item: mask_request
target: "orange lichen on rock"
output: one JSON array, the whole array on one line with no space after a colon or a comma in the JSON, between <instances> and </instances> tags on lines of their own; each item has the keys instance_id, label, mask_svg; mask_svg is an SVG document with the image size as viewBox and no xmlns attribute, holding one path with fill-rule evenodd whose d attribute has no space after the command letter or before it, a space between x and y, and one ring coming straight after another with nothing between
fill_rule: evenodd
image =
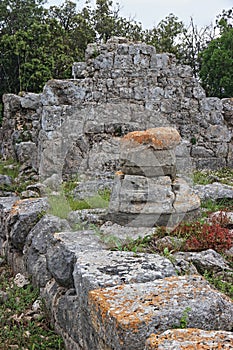
<instances>
[{"instance_id":1,"label":"orange lichen on rock","mask_svg":"<svg viewBox=\"0 0 233 350\"><path fill-rule=\"evenodd\" d=\"M168 330L161 334L151 334L146 343L146 350L162 350L166 348L167 345L170 348L175 348L178 350L189 350L218 349L233 349L233 335L231 332L221 331L207 331L199 329L191 328L189 329L180 329Z\"/></svg>"},{"instance_id":2,"label":"orange lichen on rock","mask_svg":"<svg viewBox=\"0 0 233 350\"><path fill-rule=\"evenodd\" d=\"M117 176L124 176L124 173L120 170L118 171L116 171L115 174Z\"/></svg>"},{"instance_id":3,"label":"orange lichen on rock","mask_svg":"<svg viewBox=\"0 0 233 350\"><path fill-rule=\"evenodd\" d=\"M94 306L95 312L91 312L92 316L92 320L96 325L96 320L97 314L101 315L102 322L106 321L108 324L108 318L114 319L116 323L116 328L120 327L122 329L129 329L133 332L137 332L141 324L147 324L151 319L153 315L152 313L144 313L144 304L140 305L137 300L128 298L129 299L124 299L122 303L118 302L116 305L114 302L119 290L124 289L124 285L120 285L122 286L118 286L112 290L110 289L102 289L94 290L89 292L89 302Z\"/></svg>"},{"instance_id":4,"label":"orange lichen on rock","mask_svg":"<svg viewBox=\"0 0 233 350\"><path fill-rule=\"evenodd\" d=\"M23 200L17 200L12 207L10 213L10 215L16 215L18 213L19 207L21 203Z\"/></svg>"},{"instance_id":5,"label":"orange lichen on rock","mask_svg":"<svg viewBox=\"0 0 233 350\"><path fill-rule=\"evenodd\" d=\"M153 146L154 149L159 150L171 149L178 145L180 143L181 139L181 138L177 130L173 128L169 127L157 127L159 128L154 128L148 129L144 131L137 131L131 132L126 135L122 138L123 142L126 141L132 141L138 143L138 144L149 145Z\"/></svg>"}]
</instances>

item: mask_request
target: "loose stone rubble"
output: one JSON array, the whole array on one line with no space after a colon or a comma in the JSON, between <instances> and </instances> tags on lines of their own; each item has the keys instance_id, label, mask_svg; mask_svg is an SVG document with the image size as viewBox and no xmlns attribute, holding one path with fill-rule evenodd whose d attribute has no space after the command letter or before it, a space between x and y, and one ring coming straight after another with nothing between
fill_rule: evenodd
<instances>
[{"instance_id":1,"label":"loose stone rubble","mask_svg":"<svg viewBox=\"0 0 233 350\"><path fill-rule=\"evenodd\" d=\"M183 220L194 217L200 207L200 201L197 195L195 195L185 180L176 176L176 163L175 148L180 142L180 136L176 129L168 127L162 127L158 128L148 129L145 131L131 132L122 138L120 161L121 170L116 173L115 182L113 188L107 216L110 220L124 226L148 227L159 226L173 226Z\"/></svg>"}]
</instances>

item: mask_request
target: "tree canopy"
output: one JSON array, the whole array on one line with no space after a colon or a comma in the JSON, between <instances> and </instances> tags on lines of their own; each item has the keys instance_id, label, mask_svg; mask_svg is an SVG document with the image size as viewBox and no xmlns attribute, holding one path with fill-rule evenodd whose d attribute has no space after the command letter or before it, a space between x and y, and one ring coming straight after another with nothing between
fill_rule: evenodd
<instances>
[{"instance_id":1,"label":"tree canopy","mask_svg":"<svg viewBox=\"0 0 233 350\"><path fill-rule=\"evenodd\" d=\"M228 11L223 11L222 15L218 17L217 24L220 34L218 37L209 42L208 46L200 53L201 62L200 73L200 77L204 88L209 96L214 96L222 98L225 97L233 97L233 29L232 25L233 19L233 9Z\"/></svg>"}]
</instances>

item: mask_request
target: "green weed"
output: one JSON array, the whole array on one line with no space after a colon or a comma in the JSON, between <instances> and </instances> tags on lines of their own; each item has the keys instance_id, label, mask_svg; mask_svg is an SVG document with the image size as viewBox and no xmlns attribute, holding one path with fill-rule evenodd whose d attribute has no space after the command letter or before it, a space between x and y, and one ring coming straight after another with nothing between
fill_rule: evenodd
<instances>
[{"instance_id":1,"label":"green weed","mask_svg":"<svg viewBox=\"0 0 233 350\"><path fill-rule=\"evenodd\" d=\"M207 200L202 202L201 204L201 208L204 209L203 214L203 216L206 216L206 212L207 214L209 213L218 211L223 210L228 211L233 210L233 199L223 199L215 201L210 199Z\"/></svg>"},{"instance_id":2,"label":"green weed","mask_svg":"<svg viewBox=\"0 0 233 350\"><path fill-rule=\"evenodd\" d=\"M193 180L194 184L199 184L203 185L210 184L217 181L218 182L232 186L233 186L233 169L225 167L217 170L206 170L208 169L202 170L194 171L193 176Z\"/></svg>"},{"instance_id":3,"label":"green weed","mask_svg":"<svg viewBox=\"0 0 233 350\"><path fill-rule=\"evenodd\" d=\"M13 275L9 267L5 265L0 268L0 291L5 294L5 299L0 302L0 349L8 349L15 348L19 349L52 350L60 350L65 349L62 338L56 334L50 324L43 307L40 311L34 312L32 309L32 305L39 297L39 291L33 288L30 284L20 288L15 285L13 279Z\"/></svg>"},{"instance_id":4,"label":"green weed","mask_svg":"<svg viewBox=\"0 0 233 350\"><path fill-rule=\"evenodd\" d=\"M184 309L178 325L176 325L172 328L183 329L187 328L188 324L188 313L192 310L190 309L192 308L188 307Z\"/></svg>"},{"instance_id":5,"label":"green weed","mask_svg":"<svg viewBox=\"0 0 233 350\"><path fill-rule=\"evenodd\" d=\"M68 215L71 211L72 209L69 202L64 194L65 193L60 192L59 194L55 195L49 195L48 198L49 207L48 212L50 214L61 218L62 219L67 219Z\"/></svg>"},{"instance_id":6,"label":"green weed","mask_svg":"<svg viewBox=\"0 0 233 350\"><path fill-rule=\"evenodd\" d=\"M14 179L18 176L20 164L18 163L13 159L4 160L0 159L0 174L9 176L13 178Z\"/></svg>"},{"instance_id":7,"label":"green weed","mask_svg":"<svg viewBox=\"0 0 233 350\"><path fill-rule=\"evenodd\" d=\"M233 284L232 282L224 281L222 277L218 276L214 276L214 274L206 271L205 272L203 276L205 279L217 289L223 293L227 295L233 300ZM232 274L232 281L233 279L233 272Z\"/></svg>"}]
</instances>

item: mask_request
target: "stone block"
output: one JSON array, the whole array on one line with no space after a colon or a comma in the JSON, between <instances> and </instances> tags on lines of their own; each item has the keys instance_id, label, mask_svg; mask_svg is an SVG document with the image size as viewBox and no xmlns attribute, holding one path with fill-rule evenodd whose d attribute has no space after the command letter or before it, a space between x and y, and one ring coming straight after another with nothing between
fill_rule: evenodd
<instances>
[{"instance_id":1,"label":"stone block","mask_svg":"<svg viewBox=\"0 0 233 350\"><path fill-rule=\"evenodd\" d=\"M196 192L202 201L203 201L211 199L212 200L220 200L225 198L226 199L232 199L233 197L233 190L232 186L230 186L216 182L213 182L215 183L204 185L196 185L194 186L195 194Z\"/></svg>"},{"instance_id":2,"label":"stone block","mask_svg":"<svg viewBox=\"0 0 233 350\"><path fill-rule=\"evenodd\" d=\"M190 328L192 329L182 329L168 330L158 335L152 334L146 342L145 350L157 350L174 349L178 350L205 349L229 349L229 350L233 348L233 336L232 332L220 331L213 330L207 331L200 329Z\"/></svg>"},{"instance_id":3,"label":"stone block","mask_svg":"<svg viewBox=\"0 0 233 350\"><path fill-rule=\"evenodd\" d=\"M154 333L159 333L175 327L179 328L182 317L186 314L186 318L187 328L199 328L205 330L218 330L231 331L233 324L233 304L231 299L213 289L203 278L197 275L190 276L170 277L151 282L121 285L120 286L97 289L89 292L89 302L91 325L95 332L95 337L103 339L104 346L101 350L106 349L112 349L143 350L145 346L145 341L149 334ZM95 349L100 350L100 346Z\"/></svg>"},{"instance_id":4,"label":"stone block","mask_svg":"<svg viewBox=\"0 0 233 350\"><path fill-rule=\"evenodd\" d=\"M73 285L73 279L72 275L74 266L76 259L75 254L81 251L101 249L105 249L105 248L93 230L79 231L71 231L71 227L67 221L51 215L45 215L29 233L24 249L25 258L25 262L28 272L37 286L44 287L48 280L52 277L62 286L71 288Z\"/></svg>"},{"instance_id":5,"label":"stone block","mask_svg":"<svg viewBox=\"0 0 233 350\"><path fill-rule=\"evenodd\" d=\"M46 198L39 198L37 199L30 199L18 200L13 206L11 210L7 219L8 238L11 242L14 248L22 252L27 236L30 231L36 224L40 219L46 209L48 209L48 204Z\"/></svg>"},{"instance_id":6,"label":"stone block","mask_svg":"<svg viewBox=\"0 0 233 350\"><path fill-rule=\"evenodd\" d=\"M169 127L160 127L156 128L152 128L145 131L137 131L129 133L123 137L122 142L129 142L126 147L130 147L134 148L140 145L149 145L155 150L169 150L175 148L175 146L179 144L181 140L180 136L176 129Z\"/></svg>"},{"instance_id":7,"label":"stone block","mask_svg":"<svg viewBox=\"0 0 233 350\"><path fill-rule=\"evenodd\" d=\"M16 152L17 160L22 164L25 166L35 168L33 169L37 169L38 167L38 152L37 145L33 142L30 141L26 142L22 142L16 145Z\"/></svg>"},{"instance_id":8,"label":"stone block","mask_svg":"<svg viewBox=\"0 0 233 350\"><path fill-rule=\"evenodd\" d=\"M129 284L134 283L144 283L171 276L175 276L176 272L170 260L157 254L153 254L139 253L136 255L132 252L108 251L109 250L79 252L76 256L76 262L73 275L75 288L78 295L82 294L83 298L87 298L88 294L88 291L112 286Z\"/></svg>"},{"instance_id":9,"label":"stone block","mask_svg":"<svg viewBox=\"0 0 233 350\"><path fill-rule=\"evenodd\" d=\"M7 218L11 210L14 205L19 199L20 198L16 197L12 196L14 197L0 197L0 256L2 253L3 257L5 254L3 246L4 246L4 242L6 241L7 237Z\"/></svg>"},{"instance_id":10,"label":"stone block","mask_svg":"<svg viewBox=\"0 0 233 350\"><path fill-rule=\"evenodd\" d=\"M173 186L175 195L175 199L173 204L174 210L178 213L188 213L196 210L200 208L200 199L199 197L188 184L185 180L180 178L176 178L173 182Z\"/></svg>"}]
</instances>

